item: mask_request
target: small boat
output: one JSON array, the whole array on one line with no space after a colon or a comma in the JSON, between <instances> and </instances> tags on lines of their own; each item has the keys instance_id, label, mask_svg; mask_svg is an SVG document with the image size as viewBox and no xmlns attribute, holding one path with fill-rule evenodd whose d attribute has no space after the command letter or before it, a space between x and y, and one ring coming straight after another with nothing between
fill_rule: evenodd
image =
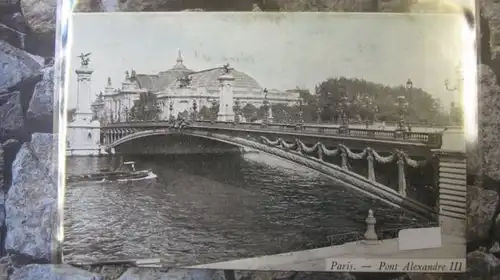
<instances>
[{"instance_id":1,"label":"small boat","mask_svg":"<svg viewBox=\"0 0 500 280\"><path fill-rule=\"evenodd\" d=\"M71 184L75 183L86 182L106 183L121 182L125 182L147 180L152 180L157 178L156 174L149 170L141 170L137 171L135 168L135 162L130 161L128 162L124 162L121 166L116 169L112 171L109 169L101 169L99 173L95 173L76 175L67 175L67 183Z\"/></svg>"}]
</instances>

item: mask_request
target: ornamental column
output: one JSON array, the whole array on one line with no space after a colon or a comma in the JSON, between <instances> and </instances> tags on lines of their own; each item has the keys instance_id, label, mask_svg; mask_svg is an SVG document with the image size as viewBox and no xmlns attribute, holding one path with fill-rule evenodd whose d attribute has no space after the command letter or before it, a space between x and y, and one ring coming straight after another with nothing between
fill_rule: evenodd
<instances>
[{"instance_id":1,"label":"ornamental column","mask_svg":"<svg viewBox=\"0 0 500 280\"><path fill-rule=\"evenodd\" d=\"M218 79L220 83L219 106L219 111L217 115L217 120L225 122L234 122L235 118L233 108L233 98L234 100L233 91L233 83L235 79L230 73L228 66L226 64L225 69L225 74L221 75Z\"/></svg>"},{"instance_id":2,"label":"ornamental column","mask_svg":"<svg viewBox=\"0 0 500 280\"><path fill-rule=\"evenodd\" d=\"M83 62L80 67L80 68L75 70L77 77L77 105L75 115L75 122L89 122L92 118L91 99L92 101L91 81L91 77L93 70L88 67L88 63Z\"/></svg>"},{"instance_id":3,"label":"ornamental column","mask_svg":"<svg viewBox=\"0 0 500 280\"><path fill-rule=\"evenodd\" d=\"M67 155L72 156L98 156L100 153L101 140L100 138L101 134L99 121L97 120L92 121L92 117L93 115L91 106L92 102L91 83L91 75L94 71L89 68L89 54L83 54L78 57L81 59L81 66L75 71L77 75L77 103L74 121L68 124L67 131L67 137L68 145L66 149Z\"/></svg>"}]
</instances>

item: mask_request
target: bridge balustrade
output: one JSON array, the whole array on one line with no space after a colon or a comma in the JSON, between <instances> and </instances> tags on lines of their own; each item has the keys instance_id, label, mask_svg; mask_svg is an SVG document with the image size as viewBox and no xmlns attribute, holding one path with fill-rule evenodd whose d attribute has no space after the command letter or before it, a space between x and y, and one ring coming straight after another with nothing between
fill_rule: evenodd
<instances>
[{"instance_id":1,"label":"bridge balustrade","mask_svg":"<svg viewBox=\"0 0 500 280\"><path fill-rule=\"evenodd\" d=\"M196 121L187 126L198 128L207 129L242 130L250 130L271 132L275 131L280 132L294 133L308 135L338 135L350 137L374 139L383 139L400 140L406 142L414 142L421 143L438 148L442 143L442 133L438 132L431 133L423 132L415 132L392 130L367 129L351 128L343 129L339 127L328 126L315 124L316 125L292 124L270 123L232 122L210 121ZM171 127L173 123L166 121L143 122L135 121L137 122L119 123L112 124L102 128L105 130L109 128L122 129L119 133L115 131L111 136L111 139L115 140L119 139L120 135L125 136L126 129L137 131L141 129L147 129Z\"/></svg>"},{"instance_id":2,"label":"bridge balustrade","mask_svg":"<svg viewBox=\"0 0 500 280\"><path fill-rule=\"evenodd\" d=\"M442 142L442 134L440 133L414 132L391 130L364 129L354 128L348 128L344 130L338 127L315 125L291 124L283 124L273 123L267 124L243 122L236 123L232 122L223 122L199 121L194 124L198 126L202 125L207 127L222 128L232 128L258 130L290 132L309 134L320 134L343 135L353 137L368 138L372 139L375 138L398 139L405 141L423 143L432 146L440 146Z\"/></svg>"}]
</instances>

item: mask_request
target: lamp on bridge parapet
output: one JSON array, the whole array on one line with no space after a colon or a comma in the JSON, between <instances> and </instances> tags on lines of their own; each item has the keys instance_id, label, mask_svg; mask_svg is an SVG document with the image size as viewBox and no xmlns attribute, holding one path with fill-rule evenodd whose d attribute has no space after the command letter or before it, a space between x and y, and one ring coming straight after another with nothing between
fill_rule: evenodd
<instances>
[{"instance_id":1,"label":"lamp on bridge parapet","mask_svg":"<svg viewBox=\"0 0 500 280\"><path fill-rule=\"evenodd\" d=\"M235 99L235 104L234 108L235 114L235 124L239 124L240 120L240 114L241 112L240 103L239 99Z\"/></svg>"},{"instance_id":2,"label":"lamp on bridge parapet","mask_svg":"<svg viewBox=\"0 0 500 280\"><path fill-rule=\"evenodd\" d=\"M193 100L192 108L193 112L192 119L193 117L193 121L197 121L198 120L197 117L198 117L197 114L197 104L196 100Z\"/></svg>"},{"instance_id":3,"label":"lamp on bridge parapet","mask_svg":"<svg viewBox=\"0 0 500 280\"><path fill-rule=\"evenodd\" d=\"M216 107L219 103L217 99L215 98L211 100L212 108L216 108ZM212 123L215 123L217 120L217 113L216 110L211 120Z\"/></svg>"},{"instance_id":4,"label":"lamp on bridge parapet","mask_svg":"<svg viewBox=\"0 0 500 280\"><path fill-rule=\"evenodd\" d=\"M304 110L303 109L304 102L303 98L299 98L298 102L299 104L299 125L301 125L302 126L304 122L303 115Z\"/></svg>"},{"instance_id":5,"label":"lamp on bridge parapet","mask_svg":"<svg viewBox=\"0 0 500 280\"><path fill-rule=\"evenodd\" d=\"M299 98L297 101L298 108L299 110L298 115L298 119L295 125L295 129L298 130L302 130L303 128L304 121L303 118L303 102L304 102L302 98Z\"/></svg>"},{"instance_id":6,"label":"lamp on bridge parapet","mask_svg":"<svg viewBox=\"0 0 500 280\"><path fill-rule=\"evenodd\" d=\"M431 111L432 115L431 126L434 127L436 126L436 118L438 114L438 104L435 103L437 102L433 102L431 106Z\"/></svg>"},{"instance_id":7,"label":"lamp on bridge parapet","mask_svg":"<svg viewBox=\"0 0 500 280\"><path fill-rule=\"evenodd\" d=\"M316 99L316 103L317 107L316 112L316 120L318 124L321 123L322 119L321 121L321 112L322 114L321 105L320 98L319 94L317 94Z\"/></svg>"},{"instance_id":8,"label":"lamp on bridge parapet","mask_svg":"<svg viewBox=\"0 0 500 280\"><path fill-rule=\"evenodd\" d=\"M267 97L268 93L268 91L266 87L263 91L264 93L263 108L264 106L264 119L262 124L265 126L267 126L269 122L269 102Z\"/></svg>"},{"instance_id":9,"label":"lamp on bridge parapet","mask_svg":"<svg viewBox=\"0 0 500 280\"><path fill-rule=\"evenodd\" d=\"M408 109L408 103L406 100L405 96L398 96L397 100L398 100L396 105L398 106L399 115L399 119L397 124L396 135L401 136L403 135L406 130L405 123L406 114Z\"/></svg>"},{"instance_id":10,"label":"lamp on bridge parapet","mask_svg":"<svg viewBox=\"0 0 500 280\"><path fill-rule=\"evenodd\" d=\"M411 104L413 104L413 100L412 96L413 90L413 83L411 79L408 79L406 83L406 89L408 98L408 102ZM408 124L409 126L409 122L408 120Z\"/></svg>"},{"instance_id":11,"label":"lamp on bridge parapet","mask_svg":"<svg viewBox=\"0 0 500 280\"><path fill-rule=\"evenodd\" d=\"M364 116L364 120L366 128L368 128L370 124L373 124L374 118L374 113L375 109L373 105L373 101L371 97L367 95L362 99L363 103L361 107L363 107L365 112Z\"/></svg>"},{"instance_id":12,"label":"lamp on bridge parapet","mask_svg":"<svg viewBox=\"0 0 500 280\"><path fill-rule=\"evenodd\" d=\"M341 96L339 109L340 119L340 125L339 132L342 133L347 133L347 132L349 128L349 122L348 113L350 105L349 97L345 91L343 91Z\"/></svg>"},{"instance_id":13,"label":"lamp on bridge parapet","mask_svg":"<svg viewBox=\"0 0 500 280\"><path fill-rule=\"evenodd\" d=\"M125 119L127 123L129 120L129 109L126 105L124 109Z\"/></svg>"},{"instance_id":14,"label":"lamp on bridge parapet","mask_svg":"<svg viewBox=\"0 0 500 280\"><path fill-rule=\"evenodd\" d=\"M174 102L172 101L170 101L169 106L169 116L170 120L171 120L175 119L174 112L173 113L174 106Z\"/></svg>"},{"instance_id":15,"label":"lamp on bridge parapet","mask_svg":"<svg viewBox=\"0 0 500 280\"><path fill-rule=\"evenodd\" d=\"M448 79L446 79L444 83L445 85L445 89L450 92L458 92L459 95L462 91L463 79L463 72L460 66L457 66L456 72L457 76L455 83L456 84L452 86L451 87Z\"/></svg>"}]
</instances>

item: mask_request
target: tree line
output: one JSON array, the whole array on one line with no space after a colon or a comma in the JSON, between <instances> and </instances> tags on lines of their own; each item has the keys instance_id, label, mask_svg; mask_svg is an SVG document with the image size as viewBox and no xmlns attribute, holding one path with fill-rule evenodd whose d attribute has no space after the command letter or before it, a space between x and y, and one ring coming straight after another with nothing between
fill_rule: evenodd
<instances>
[{"instance_id":1,"label":"tree line","mask_svg":"<svg viewBox=\"0 0 500 280\"><path fill-rule=\"evenodd\" d=\"M306 122L318 122L339 123L340 111L346 112L345 116L352 122L397 122L400 117L400 108L398 104L398 96L404 96L407 103L405 115L405 120L413 124L460 125L463 121L463 109L456 104L451 103L450 112L444 112L439 100L434 98L430 94L419 88L407 88L403 85L392 87L367 81L362 79L351 79L344 77L331 78L321 82L315 88L315 94L311 94L308 90L298 89L301 101L291 105L275 104L271 106L273 121L280 123L291 123L301 121ZM154 93L147 92L142 94L127 113L129 120L147 121L158 120L162 110ZM264 119L266 115L266 110L265 106L257 107L249 103L244 106L233 107L235 111L239 113L246 121L252 122ZM197 108L197 118L209 120L215 119L218 111L218 103L214 102L211 106L204 106ZM185 118L190 112L184 112ZM342 99L348 101L343 103Z\"/></svg>"}]
</instances>

